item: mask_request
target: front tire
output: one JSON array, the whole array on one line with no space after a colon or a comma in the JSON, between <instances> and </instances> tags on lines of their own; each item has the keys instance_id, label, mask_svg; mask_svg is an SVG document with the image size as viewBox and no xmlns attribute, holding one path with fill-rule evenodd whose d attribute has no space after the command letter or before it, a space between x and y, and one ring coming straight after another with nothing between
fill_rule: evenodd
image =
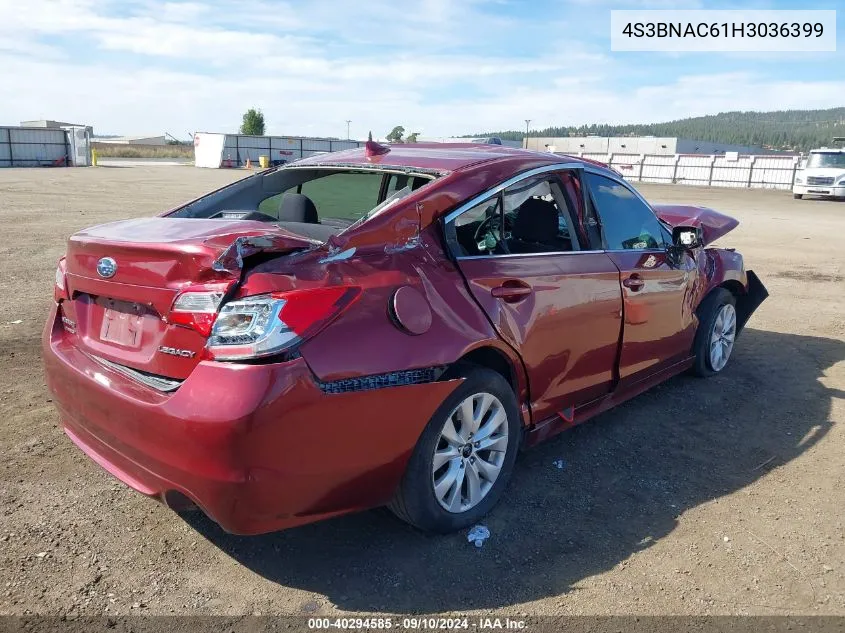
<instances>
[{"instance_id":1,"label":"front tire","mask_svg":"<svg viewBox=\"0 0 845 633\"><path fill-rule=\"evenodd\" d=\"M738 331L737 325L736 300L732 293L724 288L717 288L704 299L697 310L699 324L694 343L695 362L692 369L695 374L702 377L712 376L723 371L727 365L732 353Z\"/></svg>"},{"instance_id":2,"label":"front tire","mask_svg":"<svg viewBox=\"0 0 845 633\"><path fill-rule=\"evenodd\" d=\"M795 199L799 199L799 200L803 198L803 194L793 194L793 198Z\"/></svg>"},{"instance_id":3,"label":"front tire","mask_svg":"<svg viewBox=\"0 0 845 633\"><path fill-rule=\"evenodd\" d=\"M475 523L490 511L501 497L512 472L521 439L521 426L516 397L509 383L498 373L486 368L467 366L456 373L465 379L435 412L419 439L397 492L389 507L399 518L424 531L446 533L463 529Z\"/></svg>"}]
</instances>

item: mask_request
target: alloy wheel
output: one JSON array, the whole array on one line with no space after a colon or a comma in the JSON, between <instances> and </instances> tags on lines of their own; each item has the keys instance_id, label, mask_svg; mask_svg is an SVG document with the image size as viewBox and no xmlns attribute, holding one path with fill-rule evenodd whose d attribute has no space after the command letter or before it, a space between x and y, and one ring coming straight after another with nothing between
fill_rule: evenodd
<instances>
[{"instance_id":1,"label":"alloy wheel","mask_svg":"<svg viewBox=\"0 0 845 633\"><path fill-rule=\"evenodd\" d=\"M501 401L491 393L475 393L464 399L448 416L442 429L434 452L432 466L432 483L436 500L446 510L453 513L462 513L478 505L493 487L503 467L508 446L508 423L506 411Z\"/></svg>"},{"instance_id":2,"label":"alloy wheel","mask_svg":"<svg viewBox=\"0 0 845 633\"><path fill-rule=\"evenodd\" d=\"M734 345L736 334L736 312L734 306L730 304L723 304L715 318L710 340L710 364L713 371L718 372L724 368L728 361Z\"/></svg>"}]
</instances>

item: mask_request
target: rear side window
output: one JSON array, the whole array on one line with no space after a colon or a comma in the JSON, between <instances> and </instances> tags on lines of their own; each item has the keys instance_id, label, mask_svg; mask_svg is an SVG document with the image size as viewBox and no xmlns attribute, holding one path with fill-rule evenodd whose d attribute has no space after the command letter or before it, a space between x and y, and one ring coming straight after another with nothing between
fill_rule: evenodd
<instances>
[{"instance_id":1,"label":"rear side window","mask_svg":"<svg viewBox=\"0 0 845 633\"><path fill-rule=\"evenodd\" d=\"M374 173L335 173L303 183L299 192L307 196L315 204L320 219L329 218L344 219L353 221L359 219L378 204L383 174Z\"/></svg>"},{"instance_id":2,"label":"rear side window","mask_svg":"<svg viewBox=\"0 0 845 633\"><path fill-rule=\"evenodd\" d=\"M612 250L629 250L656 249L664 247L664 234L659 222L649 207L625 186L609 178L588 172L585 177L595 203L604 233L607 249Z\"/></svg>"},{"instance_id":3,"label":"rear side window","mask_svg":"<svg viewBox=\"0 0 845 633\"><path fill-rule=\"evenodd\" d=\"M411 175L393 174L389 174L385 199L389 198L396 192L401 191L407 187L410 191L414 191L429 182L426 178Z\"/></svg>"}]
</instances>

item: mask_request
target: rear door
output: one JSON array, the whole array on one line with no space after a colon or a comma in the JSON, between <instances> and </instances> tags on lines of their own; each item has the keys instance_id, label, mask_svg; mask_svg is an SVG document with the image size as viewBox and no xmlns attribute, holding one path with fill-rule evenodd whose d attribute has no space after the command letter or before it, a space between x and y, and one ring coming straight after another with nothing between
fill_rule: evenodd
<instances>
[{"instance_id":1,"label":"rear door","mask_svg":"<svg viewBox=\"0 0 845 633\"><path fill-rule=\"evenodd\" d=\"M550 172L517 178L469 203L448 216L446 224L447 239L470 290L498 332L521 356L528 374L531 406L535 422L607 394L612 385L621 324L621 300L617 268L605 253L586 249L577 234L578 201L568 194L557 174ZM518 215L536 209L548 213L549 203L557 207L558 221L544 236L541 231L533 242L529 230L521 237L515 229Z\"/></svg>"},{"instance_id":2,"label":"rear door","mask_svg":"<svg viewBox=\"0 0 845 633\"><path fill-rule=\"evenodd\" d=\"M685 253L678 262L669 257L667 250L671 237L644 200L626 183L588 170L584 178L589 190L588 204L595 206L588 213L597 211L603 239L608 255L619 269L624 307L624 330L619 366L620 389L629 386L689 356L695 331L695 322L691 301L691 293L696 273L695 262Z\"/></svg>"}]
</instances>

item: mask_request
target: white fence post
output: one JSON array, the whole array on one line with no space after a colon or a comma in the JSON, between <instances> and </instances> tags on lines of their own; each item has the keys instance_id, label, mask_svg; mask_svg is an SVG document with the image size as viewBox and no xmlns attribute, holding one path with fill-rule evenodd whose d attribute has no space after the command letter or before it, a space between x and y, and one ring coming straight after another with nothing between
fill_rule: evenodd
<instances>
[{"instance_id":1,"label":"white fence post","mask_svg":"<svg viewBox=\"0 0 845 633\"><path fill-rule=\"evenodd\" d=\"M671 179L671 184L676 184L676 180L679 162L680 162L680 155L675 154L675 160L673 166L673 171Z\"/></svg>"},{"instance_id":2,"label":"white fence post","mask_svg":"<svg viewBox=\"0 0 845 633\"><path fill-rule=\"evenodd\" d=\"M752 180L753 180L754 166L757 156L751 156L748 181L747 182L747 188L751 188Z\"/></svg>"},{"instance_id":3,"label":"white fence post","mask_svg":"<svg viewBox=\"0 0 845 633\"><path fill-rule=\"evenodd\" d=\"M709 171L708 177L707 186L712 186L712 179L716 160L716 156L712 155L710 160Z\"/></svg>"}]
</instances>

